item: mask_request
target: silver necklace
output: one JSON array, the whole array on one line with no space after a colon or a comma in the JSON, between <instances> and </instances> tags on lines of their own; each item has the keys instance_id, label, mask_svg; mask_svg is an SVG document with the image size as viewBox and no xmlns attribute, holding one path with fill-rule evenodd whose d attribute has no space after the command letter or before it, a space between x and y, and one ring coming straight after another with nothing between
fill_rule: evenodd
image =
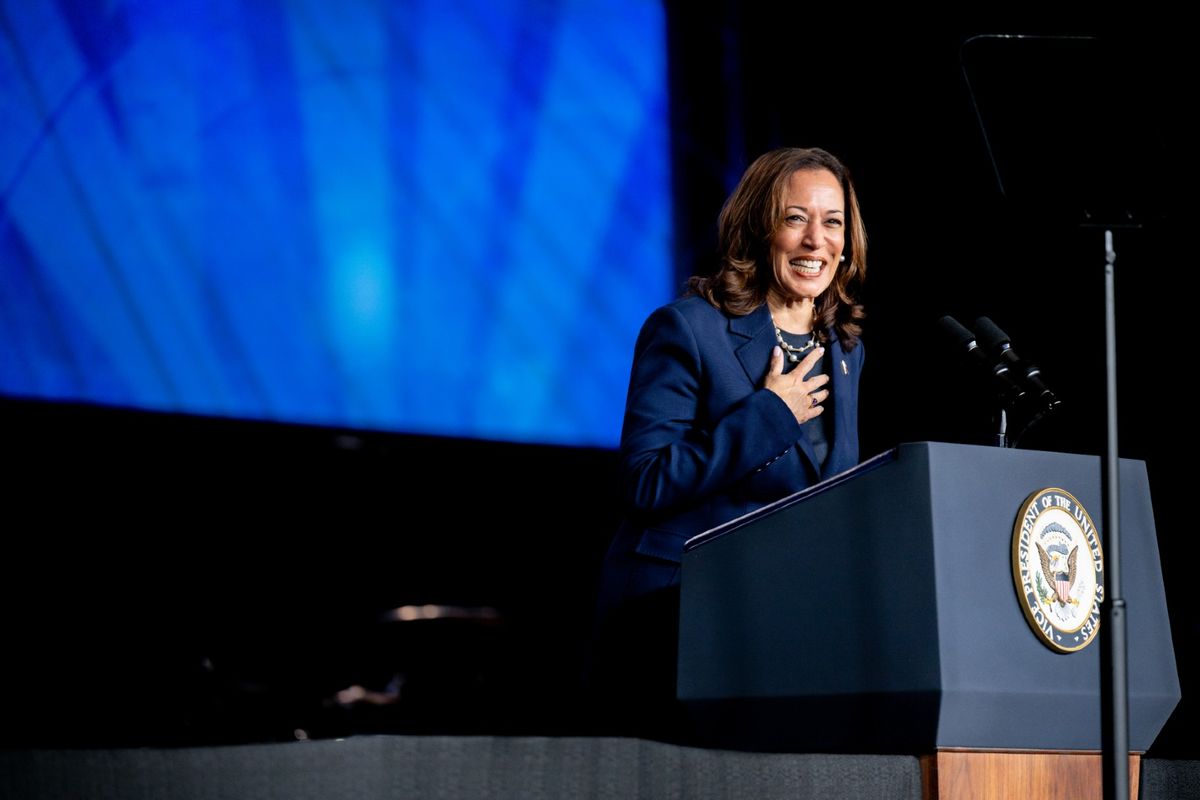
<instances>
[{"instance_id":1,"label":"silver necklace","mask_svg":"<svg viewBox=\"0 0 1200 800\"><path fill-rule=\"evenodd\" d=\"M809 341L803 345L799 347L794 346L784 340L781 329L775 324L774 329L777 342L781 348L787 355L788 360L793 363L797 363L801 360L801 356L814 347L817 343L817 333L815 327L811 334Z\"/></svg>"}]
</instances>

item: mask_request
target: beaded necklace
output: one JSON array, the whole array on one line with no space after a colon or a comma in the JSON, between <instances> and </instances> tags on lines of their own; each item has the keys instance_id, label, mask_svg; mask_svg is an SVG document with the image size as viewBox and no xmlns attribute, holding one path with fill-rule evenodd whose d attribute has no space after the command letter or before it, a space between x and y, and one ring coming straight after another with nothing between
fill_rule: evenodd
<instances>
[{"instance_id":1,"label":"beaded necklace","mask_svg":"<svg viewBox=\"0 0 1200 800\"><path fill-rule=\"evenodd\" d=\"M798 347L786 342L783 337L781 329L773 323L777 343L786 354L789 361L793 363L797 363L801 360L801 356L813 348L818 342L817 333L815 327L811 334L809 341L803 345Z\"/></svg>"}]
</instances>

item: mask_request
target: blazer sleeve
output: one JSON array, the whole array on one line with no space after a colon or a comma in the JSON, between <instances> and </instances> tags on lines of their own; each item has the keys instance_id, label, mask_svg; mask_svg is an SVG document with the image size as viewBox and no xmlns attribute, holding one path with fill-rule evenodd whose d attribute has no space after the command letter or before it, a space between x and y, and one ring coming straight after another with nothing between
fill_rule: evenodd
<instances>
[{"instance_id":1,"label":"blazer sleeve","mask_svg":"<svg viewBox=\"0 0 1200 800\"><path fill-rule=\"evenodd\" d=\"M711 377L703 374L702 346L690 324L677 308L666 306L653 313L639 333L632 369L621 442L621 462L626 502L639 513L659 513L686 507L724 490L785 454L801 434L800 426L784 401L770 390L758 388L732 404L716 419L708 419L706 391L711 391Z\"/></svg>"}]
</instances>

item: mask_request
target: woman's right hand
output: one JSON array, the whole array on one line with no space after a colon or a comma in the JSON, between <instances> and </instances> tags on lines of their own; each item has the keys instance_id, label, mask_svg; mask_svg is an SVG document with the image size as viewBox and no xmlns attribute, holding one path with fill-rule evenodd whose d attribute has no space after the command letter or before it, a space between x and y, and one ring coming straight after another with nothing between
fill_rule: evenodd
<instances>
[{"instance_id":1,"label":"woman's right hand","mask_svg":"<svg viewBox=\"0 0 1200 800\"><path fill-rule=\"evenodd\" d=\"M781 349L777 344L773 350L767 374L764 381L764 387L774 392L787 404L799 423L803 423L821 414L825 410L821 403L828 399L829 391L821 388L829 381L829 375L819 374L807 380L803 379L819 362L824 353L824 348L817 347L799 363L797 367L787 374L783 374L784 357Z\"/></svg>"}]
</instances>

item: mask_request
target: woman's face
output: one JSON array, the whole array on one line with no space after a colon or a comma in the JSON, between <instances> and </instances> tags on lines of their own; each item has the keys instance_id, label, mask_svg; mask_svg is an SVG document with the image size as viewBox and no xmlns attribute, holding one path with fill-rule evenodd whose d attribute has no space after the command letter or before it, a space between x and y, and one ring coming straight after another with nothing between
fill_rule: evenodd
<instances>
[{"instance_id":1,"label":"woman's face","mask_svg":"<svg viewBox=\"0 0 1200 800\"><path fill-rule=\"evenodd\" d=\"M837 178L827 169L795 171L791 176L786 189L784 219L771 241L770 256L776 290L787 299L816 298L831 284L843 250L846 220L843 188Z\"/></svg>"}]
</instances>

